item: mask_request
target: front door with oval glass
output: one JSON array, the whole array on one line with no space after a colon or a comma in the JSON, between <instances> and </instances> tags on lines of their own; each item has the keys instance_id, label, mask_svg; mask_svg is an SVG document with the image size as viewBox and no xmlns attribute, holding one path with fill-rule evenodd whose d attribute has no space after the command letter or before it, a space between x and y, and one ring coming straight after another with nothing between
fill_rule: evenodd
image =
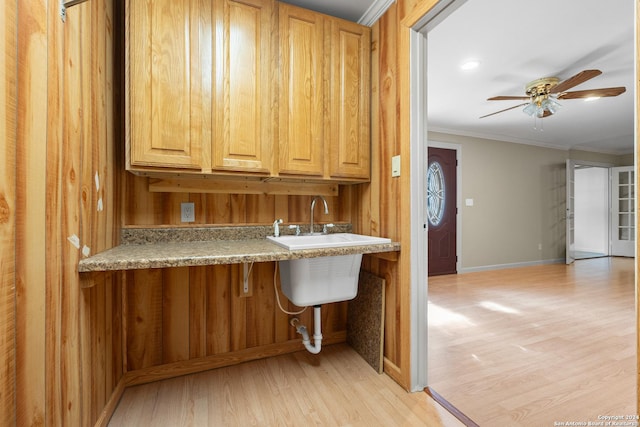
<instances>
[{"instance_id":1,"label":"front door with oval glass","mask_svg":"<svg viewBox=\"0 0 640 427\"><path fill-rule=\"evenodd\" d=\"M456 218L457 214L456 197L457 186L456 179L456 150L428 147L427 185L428 243L428 275L431 276L457 273L456 230Z\"/></svg>"}]
</instances>

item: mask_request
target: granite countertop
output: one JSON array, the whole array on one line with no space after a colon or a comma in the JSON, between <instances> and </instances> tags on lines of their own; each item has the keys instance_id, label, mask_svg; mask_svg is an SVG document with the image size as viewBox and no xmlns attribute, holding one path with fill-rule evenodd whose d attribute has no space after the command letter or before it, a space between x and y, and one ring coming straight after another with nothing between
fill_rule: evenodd
<instances>
[{"instance_id":1,"label":"granite countertop","mask_svg":"<svg viewBox=\"0 0 640 427\"><path fill-rule=\"evenodd\" d=\"M265 226L235 226L231 227L143 228L136 227L124 228L121 233L121 245L81 260L78 267L78 272L89 272L207 265L278 261L282 260L354 254L365 254L400 251L400 244L396 242L362 246L350 246L333 248L309 249L290 251L267 240L266 236L272 232L272 228ZM351 232L350 223L335 226L334 232Z\"/></svg>"}]
</instances>

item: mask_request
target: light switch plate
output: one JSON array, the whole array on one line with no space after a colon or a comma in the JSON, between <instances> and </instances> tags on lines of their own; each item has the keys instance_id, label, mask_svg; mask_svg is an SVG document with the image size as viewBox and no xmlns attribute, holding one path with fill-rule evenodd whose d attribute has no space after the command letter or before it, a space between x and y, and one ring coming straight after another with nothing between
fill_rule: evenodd
<instances>
[{"instance_id":1,"label":"light switch plate","mask_svg":"<svg viewBox=\"0 0 640 427\"><path fill-rule=\"evenodd\" d=\"M466 198L468 199L465 199L465 205L468 206L474 206L474 199L470 198Z\"/></svg>"},{"instance_id":2,"label":"light switch plate","mask_svg":"<svg viewBox=\"0 0 640 427\"><path fill-rule=\"evenodd\" d=\"M195 220L195 210L194 203L192 202L183 202L185 203L181 203L181 221L184 222L194 222Z\"/></svg>"},{"instance_id":3,"label":"light switch plate","mask_svg":"<svg viewBox=\"0 0 640 427\"><path fill-rule=\"evenodd\" d=\"M392 177L398 177L400 176L401 164L401 157L398 155L392 157Z\"/></svg>"}]
</instances>

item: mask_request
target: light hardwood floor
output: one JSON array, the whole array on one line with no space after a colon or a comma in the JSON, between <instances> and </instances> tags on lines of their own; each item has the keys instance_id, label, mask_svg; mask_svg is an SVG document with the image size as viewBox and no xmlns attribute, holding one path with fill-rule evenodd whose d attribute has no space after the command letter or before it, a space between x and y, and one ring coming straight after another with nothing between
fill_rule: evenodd
<instances>
[{"instance_id":1,"label":"light hardwood floor","mask_svg":"<svg viewBox=\"0 0 640 427\"><path fill-rule=\"evenodd\" d=\"M636 415L636 375L634 279L634 260L623 258L600 258L576 261L572 266L553 265L435 277L429 278L429 386L481 426L553 426L555 421L598 421L598 415Z\"/></svg>"},{"instance_id":2,"label":"light hardwood floor","mask_svg":"<svg viewBox=\"0 0 640 427\"><path fill-rule=\"evenodd\" d=\"M597 421L599 415L635 415L635 383L636 373L634 291L634 259L601 258L577 261L573 266L551 265L429 278L429 386L481 426L553 426L555 421ZM325 346L319 356L304 351L126 389L109 426L232 426L249 425L272 426L299 425L356 426L461 426L459 422L423 393L407 393L387 376L377 374L348 345Z\"/></svg>"},{"instance_id":3,"label":"light hardwood floor","mask_svg":"<svg viewBox=\"0 0 640 427\"><path fill-rule=\"evenodd\" d=\"M311 355L305 351L246 363L193 375L132 387L126 390L109 424L110 427L151 425L155 427L168 426L305 426L309 425L328 426L463 426L457 420L424 393L408 393L386 375L378 375L356 352L345 344L325 346L319 355Z\"/></svg>"}]
</instances>

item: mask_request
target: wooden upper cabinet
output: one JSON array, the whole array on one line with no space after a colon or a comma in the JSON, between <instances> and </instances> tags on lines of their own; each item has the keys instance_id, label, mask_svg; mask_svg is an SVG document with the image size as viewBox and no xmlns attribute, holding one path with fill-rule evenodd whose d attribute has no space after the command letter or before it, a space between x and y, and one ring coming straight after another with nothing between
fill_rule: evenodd
<instances>
[{"instance_id":1,"label":"wooden upper cabinet","mask_svg":"<svg viewBox=\"0 0 640 427\"><path fill-rule=\"evenodd\" d=\"M275 81L277 74L277 56L273 43L275 21L272 16L274 10L274 2L265 0L222 0L214 2L214 11L216 34L215 59L215 107L213 112L215 132L213 139L213 169L264 173L268 173L272 170L273 160L272 153L274 141L275 120L274 107Z\"/></svg>"},{"instance_id":2,"label":"wooden upper cabinet","mask_svg":"<svg viewBox=\"0 0 640 427\"><path fill-rule=\"evenodd\" d=\"M202 106L199 102L202 78L201 69L199 24L201 20L200 2L196 0L160 0L150 1L128 0L127 7L128 41L128 72L127 79L129 110L128 150L130 166L166 166L178 168L200 168L202 160L201 152L203 143Z\"/></svg>"},{"instance_id":3,"label":"wooden upper cabinet","mask_svg":"<svg viewBox=\"0 0 640 427\"><path fill-rule=\"evenodd\" d=\"M127 95L127 169L137 172L191 173L343 181L362 181L370 178L370 28L273 0L125 0L127 25Z\"/></svg>"},{"instance_id":4,"label":"wooden upper cabinet","mask_svg":"<svg viewBox=\"0 0 640 427\"><path fill-rule=\"evenodd\" d=\"M356 178L370 178L370 47L371 43L370 29L354 23L337 19L331 19L327 26L330 36L330 52L327 56L330 61L328 83L330 87L328 115L329 113L330 177Z\"/></svg>"},{"instance_id":5,"label":"wooden upper cabinet","mask_svg":"<svg viewBox=\"0 0 640 427\"><path fill-rule=\"evenodd\" d=\"M323 91L324 15L307 10L279 3L279 37L280 59L279 110L279 173L285 174L324 176L324 98Z\"/></svg>"},{"instance_id":6,"label":"wooden upper cabinet","mask_svg":"<svg viewBox=\"0 0 640 427\"><path fill-rule=\"evenodd\" d=\"M362 180L370 177L370 29L357 24L280 3L279 26L280 51L279 120L279 170L281 174L316 175L326 178Z\"/></svg>"}]
</instances>

